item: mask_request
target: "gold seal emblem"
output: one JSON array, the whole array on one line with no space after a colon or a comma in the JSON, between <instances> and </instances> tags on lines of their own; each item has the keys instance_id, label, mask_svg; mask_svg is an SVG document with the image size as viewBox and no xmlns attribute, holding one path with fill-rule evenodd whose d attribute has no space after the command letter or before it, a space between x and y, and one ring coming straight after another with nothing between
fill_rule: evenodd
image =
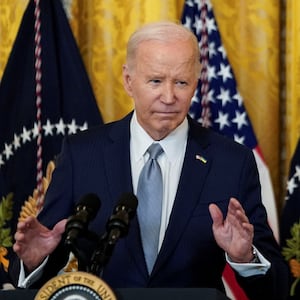
<instances>
[{"instance_id":1,"label":"gold seal emblem","mask_svg":"<svg viewBox=\"0 0 300 300\"><path fill-rule=\"evenodd\" d=\"M35 297L35 300L117 300L116 296L110 287L100 278L92 274L83 272L71 272L59 275L53 278L44 284Z\"/></svg>"}]
</instances>

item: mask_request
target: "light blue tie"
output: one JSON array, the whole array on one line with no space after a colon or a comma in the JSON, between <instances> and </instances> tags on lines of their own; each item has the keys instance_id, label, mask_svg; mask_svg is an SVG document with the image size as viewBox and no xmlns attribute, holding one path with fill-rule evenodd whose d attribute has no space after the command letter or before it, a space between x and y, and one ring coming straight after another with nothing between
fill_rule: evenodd
<instances>
[{"instance_id":1,"label":"light blue tie","mask_svg":"<svg viewBox=\"0 0 300 300\"><path fill-rule=\"evenodd\" d=\"M161 212L163 193L162 173L159 165L157 161L158 156L164 151L158 143L153 143L148 149L147 151L150 157L144 166L141 172L138 183L137 194L139 202L138 208L137 210L140 227L145 258L149 274L151 273L155 261L158 253L160 227L161 221Z\"/></svg>"}]
</instances>

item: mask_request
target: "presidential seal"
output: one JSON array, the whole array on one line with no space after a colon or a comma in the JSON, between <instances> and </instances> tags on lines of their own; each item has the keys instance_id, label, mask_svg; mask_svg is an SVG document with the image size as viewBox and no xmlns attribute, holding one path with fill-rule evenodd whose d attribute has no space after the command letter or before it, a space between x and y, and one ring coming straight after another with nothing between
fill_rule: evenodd
<instances>
[{"instance_id":1,"label":"presidential seal","mask_svg":"<svg viewBox=\"0 0 300 300\"><path fill-rule=\"evenodd\" d=\"M83 272L71 272L59 275L53 278L43 285L35 297L35 300L117 300L116 296L110 287L100 278L92 274Z\"/></svg>"}]
</instances>

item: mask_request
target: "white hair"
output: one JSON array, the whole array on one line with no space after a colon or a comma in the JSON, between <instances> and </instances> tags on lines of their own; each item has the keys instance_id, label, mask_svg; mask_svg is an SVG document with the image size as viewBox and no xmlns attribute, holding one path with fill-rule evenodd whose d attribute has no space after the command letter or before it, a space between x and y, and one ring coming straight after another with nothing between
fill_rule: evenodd
<instances>
[{"instance_id":1,"label":"white hair","mask_svg":"<svg viewBox=\"0 0 300 300\"><path fill-rule=\"evenodd\" d=\"M128 65L132 67L134 65L136 54L139 44L145 41L153 40L157 40L163 42L168 42L176 40L185 41L190 41L193 48L194 49L195 65L197 76L200 72L200 53L199 48L198 41L195 35L187 28L180 24L174 22L168 21L161 21L157 22L151 23L145 25L133 33L129 39L127 46L127 55L126 59Z\"/></svg>"}]
</instances>

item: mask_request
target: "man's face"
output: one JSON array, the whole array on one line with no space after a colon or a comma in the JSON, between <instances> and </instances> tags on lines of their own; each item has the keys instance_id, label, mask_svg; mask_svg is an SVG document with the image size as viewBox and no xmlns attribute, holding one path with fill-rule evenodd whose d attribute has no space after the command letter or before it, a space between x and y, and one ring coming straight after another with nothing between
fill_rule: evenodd
<instances>
[{"instance_id":1,"label":"man's face","mask_svg":"<svg viewBox=\"0 0 300 300\"><path fill-rule=\"evenodd\" d=\"M193 55L193 49L190 41L177 41L166 43L155 40L141 42L139 46L136 55L136 59L132 65L123 67L123 75L125 88L128 94L134 99L137 118L139 123L153 139L160 140L166 136L179 125L181 124L189 110L191 99L194 93L198 80L196 73L195 59Z\"/></svg>"}]
</instances>

